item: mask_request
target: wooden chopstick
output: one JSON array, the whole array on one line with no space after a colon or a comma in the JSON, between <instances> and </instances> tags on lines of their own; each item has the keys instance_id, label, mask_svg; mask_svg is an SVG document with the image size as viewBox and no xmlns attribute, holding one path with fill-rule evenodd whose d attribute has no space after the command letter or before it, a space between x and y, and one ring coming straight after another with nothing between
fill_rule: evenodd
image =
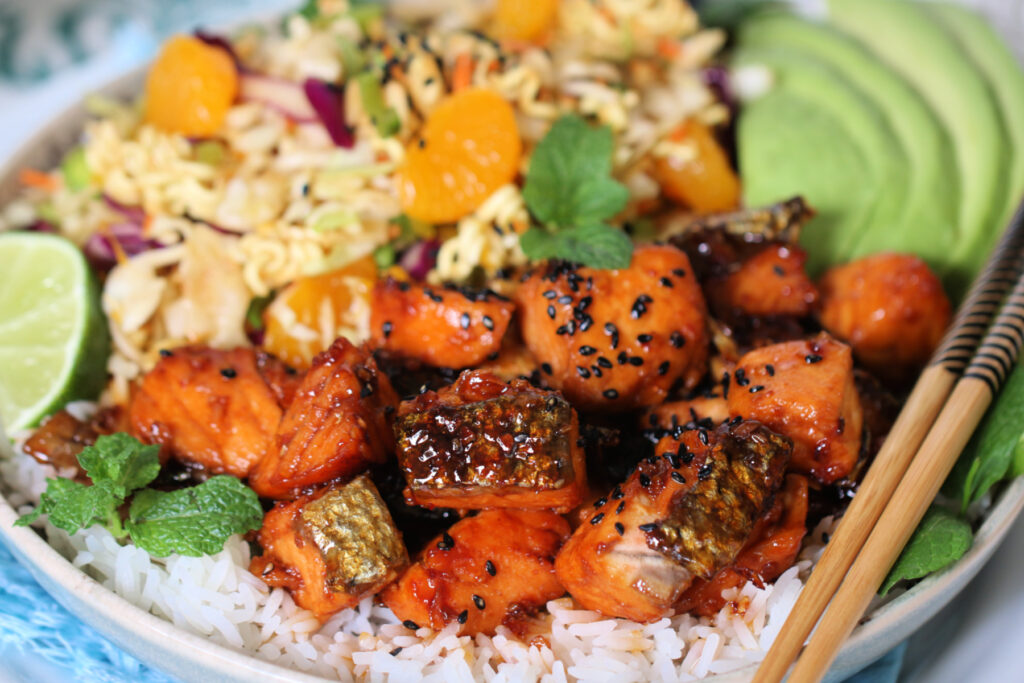
<instances>
[{"instance_id":1,"label":"wooden chopstick","mask_svg":"<svg viewBox=\"0 0 1024 683\"><path fill-rule=\"evenodd\" d=\"M843 643L854 627L933 500L974 430L1016 363L1024 338L1024 274L1021 274L1014 288L939 415L893 496L892 502L886 507L831 602L788 680L792 683L807 683L820 681Z\"/></svg>"},{"instance_id":2,"label":"wooden chopstick","mask_svg":"<svg viewBox=\"0 0 1024 683\"><path fill-rule=\"evenodd\" d=\"M923 372L843 517L781 630L753 679L755 683L780 683L837 589L900 482L910 463L947 398L957 378L963 371L1004 298L1024 268L1024 204L1022 204L976 280L928 368Z\"/></svg>"}]
</instances>

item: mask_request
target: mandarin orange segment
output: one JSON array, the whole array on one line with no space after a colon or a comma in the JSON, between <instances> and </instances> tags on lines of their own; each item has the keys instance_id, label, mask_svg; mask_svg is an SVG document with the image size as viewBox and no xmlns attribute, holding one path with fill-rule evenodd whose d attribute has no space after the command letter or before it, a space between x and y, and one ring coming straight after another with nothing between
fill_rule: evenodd
<instances>
[{"instance_id":1,"label":"mandarin orange segment","mask_svg":"<svg viewBox=\"0 0 1024 683\"><path fill-rule=\"evenodd\" d=\"M346 267L323 274L298 278L282 290L274 299L264 312L265 333L264 348L292 367L306 370L311 364L314 356L328 347L338 335L338 329L345 313L354 303L353 294L361 291L367 299L377 276L377 268L371 256L354 262Z\"/></svg>"},{"instance_id":2,"label":"mandarin orange segment","mask_svg":"<svg viewBox=\"0 0 1024 683\"><path fill-rule=\"evenodd\" d=\"M231 56L223 49L209 45L193 37L176 36L167 41L147 75L145 115L146 121L163 130L189 136L208 136L217 132L238 92L238 74Z\"/></svg>"},{"instance_id":3,"label":"mandarin orange segment","mask_svg":"<svg viewBox=\"0 0 1024 683\"><path fill-rule=\"evenodd\" d=\"M497 37L503 40L520 41L540 44L547 38L556 16L558 5L557 0L498 0L494 16L494 31Z\"/></svg>"},{"instance_id":4,"label":"mandarin orange segment","mask_svg":"<svg viewBox=\"0 0 1024 683\"><path fill-rule=\"evenodd\" d=\"M406 161L398 172L397 185L402 209L410 218L436 224L454 222L471 212L501 186L512 181L516 175L522 152L522 144L512 106L497 94L487 90L471 88L452 94L435 108L424 124L420 138L412 143L406 151Z\"/></svg>"},{"instance_id":5,"label":"mandarin orange segment","mask_svg":"<svg viewBox=\"0 0 1024 683\"><path fill-rule=\"evenodd\" d=\"M660 157L655 161L654 174L664 194L672 200L701 213L723 211L736 208L740 201L740 185L739 180L729 161L727 154L715 138L710 128L696 120L686 122L672 134L671 139L676 142L690 142L693 146L696 157L684 159L671 156Z\"/></svg>"}]
</instances>

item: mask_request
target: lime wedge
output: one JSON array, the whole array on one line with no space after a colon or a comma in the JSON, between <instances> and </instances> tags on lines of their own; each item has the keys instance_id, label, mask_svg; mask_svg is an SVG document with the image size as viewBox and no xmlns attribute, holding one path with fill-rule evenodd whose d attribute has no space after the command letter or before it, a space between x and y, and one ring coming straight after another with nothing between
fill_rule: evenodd
<instances>
[{"instance_id":1,"label":"lime wedge","mask_svg":"<svg viewBox=\"0 0 1024 683\"><path fill-rule=\"evenodd\" d=\"M82 253L70 241L44 233L11 232L0 235L0 390L0 417L9 432L33 426L69 401L81 399L95 399L105 383L109 340L106 323L100 308L97 284Z\"/></svg>"}]
</instances>

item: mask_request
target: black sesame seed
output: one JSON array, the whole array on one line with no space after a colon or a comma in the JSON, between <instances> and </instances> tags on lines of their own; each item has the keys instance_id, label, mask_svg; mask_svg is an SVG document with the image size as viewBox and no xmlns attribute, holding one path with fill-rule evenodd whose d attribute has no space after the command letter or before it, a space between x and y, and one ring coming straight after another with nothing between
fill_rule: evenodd
<instances>
[{"instance_id":1,"label":"black sesame seed","mask_svg":"<svg viewBox=\"0 0 1024 683\"><path fill-rule=\"evenodd\" d=\"M550 319L555 319L556 315L556 310L553 305L549 305L547 308L547 315L548 315Z\"/></svg>"},{"instance_id":2,"label":"black sesame seed","mask_svg":"<svg viewBox=\"0 0 1024 683\"><path fill-rule=\"evenodd\" d=\"M382 325L382 332L385 339L389 337L393 329L393 324L389 321L385 321Z\"/></svg>"},{"instance_id":3,"label":"black sesame seed","mask_svg":"<svg viewBox=\"0 0 1024 683\"><path fill-rule=\"evenodd\" d=\"M774 272L777 276L782 277L786 274L785 273L784 269L780 266L776 264L772 266L772 268Z\"/></svg>"},{"instance_id":4,"label":"black sesame seed","mask_svg":"<svg viewBox=\"0 0 1024 683\"><path fill-rule=\"evenodd\" d=\"M677 469L682 466L682 459L678 452L666 454L672 466L672 467Z\"/></svg>"},{"instance_id":5,"label":"black sesame seed","mask_svg":"<svg viewBox=\"0 0 1024 683\"><path fill-rule=\"evenodd\" d=\"M641 294L634 302L631 308L630 314L632 319L638 319L644 315L647 311L647 304L653 301L651 297L645 294Z\"/></svg>"},{"instance_id":6,"label":"black sesame seed","mask_svg":"<svg viewBox=\"0 0 1024 683\"><path fill-rule=\"evenodd\" d=\"M401 646L393 648L389 653L393 657L398 655L403 649Z\"/></svg>"},{"instance_id":7,"label":"black sesame seed","mask_svg":"<svg viewBox=\"0 0 1024 683\"><path fill-rule=\"evenodd\" d=\"M616 349L619 343L619 333L617 327L613 323L607 322L604 327L606 334L610 335L611 339L611 347L613 350Z\"/></svg>"},{"instance_id":8,"label":"black sesame seed","mask_svg":"<svg viewBox=\"0 0 1024 683\"><path fill-rule=\"evenodd\" d=\"M737 368L734 373L735 381L737 386L744 387L750 384L750 380L745 375L745 370L742 368Z\"/></svg>"},{"instance_id":9,"label":"black sesame seed","mask_svg":"<svg viewBox=\"0 0 1024 683\"><path fill-rule=\"evenodd\" d=\"M426 139L421 137L418 141L418 144L417 142L419 148L422 149L426 147Z\"/></svg>"},{"instance_id":10,"label":"black sesame seed","mask_svg":"<svg viewBox=\"0 0 1024 683\"><path fill-rule=\"evenodd\" d=\"M236 377L237 373L235 369L231 368L221 368L220 373L224 378L228 379L232 379Z\"/></svg>"},{"instance_id":11,"label":"black sesame seed","mask_svg":"<svg viewBox=\"0 0 1024 683\"><path fill-rule=\"evenodd\" d=\"M644 532L649 532L654 531L657 527L657 523L648 523L639 525L638 526L639 529Z\"/></svg>"},{"instance_id":12,"label":"black sesame seed","mask_svg":"<svg viewBox=\"0 0 1024 683\"><path fill-rule=\"evenodd\" d=\"M410 630L415 631L419 629L419 625L415 622L411 620L403 620L403 626Z\"/></svg>"},{"instance_id":13,"label":"black sesame seed","mask_svg":"<svg viewBox=\"0 0 1024 683\"><path fill-rule=\"evenodd\" d=\"M579 348L579 353L584 356L594 355L597 351L596 348L588 345L584 345Z\"/></svg>"},{"instance_id":14,"label":"black sesame seed","mask_svg":"<svg viewBox=\"0 0 1024 683\"><path fill-rule=\"evenodd\" d=\"M437 543L437 548L444 551L450 550L455 546L455 542L452 536L445 531L442 536L442 540Z\"/></svg>"},{"instance_id":15,"label":"black sesame seed","mask_svg":"<svg viewBox=\"0 0 1024 683\"><path fill-rule=\"evenodd\" d=\"M670 367L670 361L665 361L659 365L658 370L658 375L664 376L669 371Z\"/></svg>"},{"instance_id":16,"label":"black sesame seed","mask_svg":"<svg viewBox=\"0 0 1024 683\"><path fill-rule=\"evenodd\" d=\"M482 318L482 322L484 326L487 330L494 330L494 322L492 318L485 314Z\"/></svg>"},{"instance_id":17,"label":"black sesame seed","mask_svg":"<svg viewBox=\"0 0 1024 683\"><path fill-rule=\"evenodd\" d=\"M544 291L542 295L545 299L554 299L557 295L557 293L553 290L549 290L551 289Z\"/></svg>"},{"instance_id":18,"label":"black sesame seed","mask_svg":"<svg viewBox=\"0 0 1024 683\"><path fill-rule=\"evenodd\" d=\"M601 367L597 365L592 365L591 370L594 376L598 378L602 377L603 373Z\"/></svg>"},{"instance_id":19,"label":"black sesame seed","mask_svg":"<svg viewBox=\"0 0 1024 683\"><path fill-rule=\"evenodd\" d=\"M168 349L160 349L159 351L159 355L164 358L168 358L173 356L174 355L172 351Z\"/></svg>"},{"instance_id":20,"label":"black sesame seed","mask_svg":"<svg viewBox=\"0 0 1024 683\"><path fill-rule=\"evenodd\" d=\"M765 385L757 385L750 387L749 392L750 393L752 394L757 393L765 389Z\"/></svg>"},{"instance_id":21,"label":"black sesame seed","mask_svg":"<svg viewBox=\"0 0 1024 683\"><path fill-rule=\"evenodd\" d=\"M838 420L837 431L841 435L845 430L845 418L840 416Z\"/></svg>"},{"instance_id":22,"label":"black sesame seed","mask_svg":"<svg viewBox=\"0 0 1024 683\"><path fill-rule=\"evenodd\" d=\"M626 351L621 351L617 357L617 361L619 365L623 365L627 363L629 357Z\"/></svg>"},{"instance_id":23,"label":"black sesame seed","mask_svg":"<svg viewBox=\"0 0 1024 683\"><path fill-rule=\"evenodd\" d=\"M459 624L465 624L468 619L468 610L464 610L457 616L457 620Z\"/></svg>"},{"instance_id":24,"label":"black sesame seed","mask_svg":"<svg viewBox=\"0 0 1024 683\"><path fill-rule=\"evenodd\" d=\"M774 376L775 372L774 366L771 364L766 364L765 369L766 373L770 376Z\"/></svg>"},{"instance_id":25,"label":"black sesame seed","mask_svg":"<svg viewBox=\"0 0 1024 683\"><path fill-rule=\"evenodd\" d=\"M410 283L405 281L400 281L397 285L400 291L404 292L408 292L411 287Z\"/></svg>"},{"instance_id":26,"label":"black sesame seed","mask_svg":"<svg viewBox=\"0 0 1024 683\"><path fill-rule=\"evenodd\" d=\"M552 369L550 365L551 364L545 363L547 362L541 364L541 370L546 374L551 375L552 373Z\"/></svg>"},{"instance_id":27,"label":"black sesame seed","mask_svg":"<svg viewBox=\"0 0 1024 683\"><path fill-rule=\"evenodd\" d=\"M698 477L702 482L711 476L712 470L712 466L709 462L700 468L698 472Z\"/></svg>"},{"instance_id":28,"label":"black sesame seed","mask_svg":"<svg viewBox=\"0 0 1024 683\"><path fill-rule=\"evenodd\" d=\"M589 379L591 375L590 371L586 367L582 366L577 366L576 370L579 376L583 379Z\"/></svg>"},{"instance_id":29,"label":"black sesame seed","mask_svg":"<svg viewBox=\"0 0 1024 683\"><path fill-rule=\"evenodd\" d=\"M809 364L814 364L819 362L824 359L821 355L815 354L810 354L805 356L805 362Z\"/></svg>"},{"instance_id":30,"label":"black sesame seed","mask_svg":"<svg viewBox=\"0 0 1024 683\"><path fill-rule=\"evenodd\" d=\"M694 454L690 452L684 448L681 448L679 455L682 460L684 464L690 464L694 458Z\"/></svg>"},{"instance_id":31,"label":"black sesame seed","mask_svg":"<svg viewBox=\"0 0 1024 683\"><path fill-rule=\"evenodd\" d=\"M598 499L593 503L593 507L595 508L599 508L606 504L607 502L607 498L603 497Z\"/></svg>"},{"instance_id":32,"label":"black sesame seed","mask_svg":"<svg viewBox=\"0 0 1024 683\"><path fill-rule=\"evenodd\" d=\"M620 522L615 522L614 527L617 532L620 536L623 536L624 534L625 529L624 525Z\"/></svg>"},{"instance_id":33,"label":"black sesame seed","mask_svg":"<svg viewBox=\"0 0 1024 683\"><path fill-rule=\"evenodd\" d=\"M601 356L596 359L597 364L602 367L608 369L612 368L613 366L612 362L605 357Z\"/></svg>"},{"instance_id":34,"label":"black sesame seed","mask_svg":"<svg viewBox=\"0 0 1024 683\"><path fill-rule=\"evenodd\" d=\"M604 513L599 513L595 515L590 519L590 525L597 525L602 521L604 517Z\"/></svg>"},{"instance_id":35,"label":"black sesame seed","mask_svg":"<svg viewBox=\"0 0 1024 683\"><path fill-rule=\"evenodd\" d=\"M432 302L437 303L442 303L443 299L440 295L436 294L433 290L428 288L429 289L424 289L424 293Z\"/></svg>"},{"instance_id":36,"label":"black sesame seed","mask_svg":"<svg viewBox=\"0 0 1024 683\"><path fill-rule=\"evenodd\" d=\"M650 478L644 473L640 473L638 477L639 482L641 486L645 488L649 486L651 482Z\"/></svg>"},{"instance_id":37,"label":"black sesame seed","mask_svg":"<svg viewBox=\"0 0 1024 683\"><path fill-rule=\"evenodd\" d=\"M481 611L485 609L486 605L484 598L478 595L474 594L471 596L475 606Z\"/></svg>"},{"instance_id":38,"label":"black sesame seed","mask_svg":"<svg viewBox=\"0 0 1024 683\"><path fill-rule=\"evenodd\" d=\"M463 330L467 330L470 326L470 316L467 312L463 312L460 316L460 325Z\"/></svg>"},{"instance_id":39,"label":"black sesame seed","mask_svg":"<svg viewBox=\"0 0 1024 683\"><path fill-rule=\"evenodd\" d=\"M577 310L584 311L592 304L593 300L593 296L585 296L579 300L577 306Z\"/></svg>"},{"instance_id":40,"label":"black sesame seed","mask_svg":"<svg viewBox=\"0 0 1024 683\"><path fill-rule=\"evenodd\" d=\"M572 296L568 295L563 295L556 300L558 304L563 304L563 305L572 303Z\"/></svg>"},{"instance_id":41,"label":"black sesame seed","mask_svg":"<svg viewBox=\"0 0 1024 683\"><path fill-rule=\"evenodd\" d=\"M674 331L670 336L670 344L675 348L681 348L684 346L686 341L684 336L680 333L678 331Z\"/></svg>"},{"instance_id":42,"label":"black sesame seed","mask_svg":"<svg viewBox=\"0 0 1024 683\"><path fill-rule=\"evenodd\" d=\"M608 389L603 392L604 397L610 400L618 399L618 392L614 389Z\"/></svg>"},{"instance_id":43,"label":"black sesame seed","mask_svg":"<svg viewBox=\"0 0 1024 683\"><path fill-rule=\"evenodd\" d=\"M637 338L638 341L645 344L651 342L654 337L650 334L640 334Z\"/></svg>"},{"instance_id":44,"label":"black sesame seed","mask_svg":"<svg viewBox=\"0 0 1024 683\"><path fill-rule=\"evenodd\" d=\"M485 571L492 577L496 575L496 568L494 564L491 560L487 560L485 564Z\"/></svg>"},{"instance_id":45,"label":"black sesame seed","mask_svg":"<svg viewBox=\"0 0 1024 683\"><path fill-rule=\"evenodd\" d=\"M709 439L707 431L701 428L698 432L698 437L701 442L705 446L709 444Z\"/></svg>"},{"instance_id":46,"label":"black sesame seed","mask_svg":"<svg viewBox=\"0 0 1024 683\"><path fill-rule=\"evenodd\" d=\"M822 535L822 539L823 543L827 544L830 540L830 536L827 532L823 532Z\"/></svg>"},{"instance_id":47,"label":"black sesame seed","mask_svg":"<svg viewBox=\"0 0 1024 683\"><path fill-rule=\"evenodd\" d=\"M368 383L362 385L360 392L360 398L366 398L370 396L374 393L374 387Z\"/></svg>"},{"instance_id":48,"label":"black sesame seed","mask_svg":"<svg viewBox=\"0 0 1024 683\"><path fill-rule=\"evenodd\" d=\"M671 474L672 479L679 484L685 484L686 482L685 478L677 471L673 471Z\"/></svg>"},{"instance_id":49,"label":"black sesame seed","mask_svg":"<svg viewBox=\"0 0 1024 683\"><path fill-rule=\"evenodd\" d=\"M561 325L563 326L559 326L556 330L556 335L564 335L569 334L569 328L565 325Z\"/></svg>"},{"instance_id":50,"label":"black sesame seed","mask_svg":"<svg viewBox=\"0 0 1024 683\"><path fill-rule=\"evenodd\" d=\"M666 277L662 277L661 279L660 277L660 284L663 286L670 288L675 287L670 279Z\"/></svg>"},{"instance_id":51,"label":"black sesame seed","mask_svg":"<svg viewBox=\"0 0 1024 683\"><path fill-rule=\"evenodd\" d=\"M643 358L638 356L634 356L629 359L629 364L635 366L640 366L644 364Z\"/></svg>"},{"instance_id":52,"label":"black sesame seed","mask_svg":"<svg viewBox=\"0 0 1024 683\"><path fill-rule=\"evenodd\" d=\"M621 514L621 513L624 509L625 505L625 501L624 500L619 503L619 504L616 509L616 514Z\"/></svg>"},{"instance_id":53,"label":"black sesame seed","mask_svg":"<svg viewBox=\"0 0 1024 683\"><path fill-rule=\"evenodd\" d=\"M612 499L617 500L624 498L624 493L619 485L615 485L617 486L613 490L612 495Z\"/></svg>"},{"instance_id":54,"label":"black sesame seed","mask_svg":"<svg viewBox=\"0 0 1024 683\"><path fill-rule=\"evenodd\" d=\"M681 278L686 276L686 270L681 268L677 268L672 270L672 274L676 276Z\"/></svg>"}]
</instances>

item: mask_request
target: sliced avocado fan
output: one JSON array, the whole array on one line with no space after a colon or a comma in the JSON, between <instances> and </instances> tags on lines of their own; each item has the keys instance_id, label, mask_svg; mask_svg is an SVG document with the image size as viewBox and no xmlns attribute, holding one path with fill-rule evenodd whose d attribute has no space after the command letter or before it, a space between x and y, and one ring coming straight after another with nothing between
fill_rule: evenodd
<instances>
[{"instance_id":1,"label":"sliced avocado fan","mask_svg":"<svg viewBox=\"0 0 1024 683\"><path fill-rule=\"evenodd\" d=\"M1011 147L1008 175L1008 196L999 226L1006 226L1024 195L1024 70L1006 44L981 15L960 6L941 3L929 4L924 6L959 43L977 67L985 76L990 89L999 105L1002 121L1007 130Z\"/></svg>"},{"instance_id":2,"label":"sliced avocado fan","mask_svg":"<svg viewBox=\"0 0 1024 683\"><path fill-rule=\"evenodd\" d=\"M736 33L737 44L744 48L765 48L784 52L793 59L827 65L878 108L899 140L907 159L909 173L905 196L897 199L902 209L893 223L876 216L853 240L851 251L838 255L841 260L849 260L882 250L897 250L917 253L941 274L945 260L951 252L958 232L959 204L959 174L948 133L920 94L904 79L880 61L858 42L827 26L776 11L757 14L745 21Z\"/></svg>"},{"instance_id":3,"label":"sliced avocado fan","mask_svg":"<svg viewBox=\"0 0 1024 683\"><path fill-rule=\"evenodd\" d=\"M832 241L838 236L856 232L867 217L872 186L876 183L871 167L843 124L815 101L809 101L793 93L777 89L744 106L737 121L739 165L744 177L744 199L748 206L766 205L782 197L805 195L819 213L804 230L814 234L815 248L812 253L820 253L819 266L829 264L825 255L839 252ZM815 163L791 163L794 158L811 160ZM787 120L801 125L786 125ZM828 148L829 154L820 153Z\"/></svg>"},{"instance_id":4,"label":"sliced avocado fan","mask_svg":"<svg viewBox=\"0 0 1024 683\"><path fill-rule=\"evenodd\" d=\"M843 188L848 198L843 209L850 219L839 223L816 220L807 225L801 239L809 252L808 268L813 272L819 272L830 264L847 260L865 231L872 226L898 224L904 212L908 186L908 163L902 145L880 109L834 70L821 63L807 60L784 50L749 48L744 46L734 52L733 63L740 67L754 65L767 66L774 74L776 83L772 92L801 98L807 105L818 108L839 124L840 130L824 147L810 148L800 154L795 148L790 157L779 159L757 159L749 155L741 155L741 172L747 181L744 200L751 206L778 200L778 195L771 197L756 196L757 184L750 188L750 178L762 175L800 173L796 166L806 166L812 169L832 153L840 132L846 133L848 143L857 148L869 169L865 175L850 178ZM764 130L741 125L740 150L752 143L751 138L759 135L774 136L784 127L803 128L804 120L789 118L779 120ZM808 191L808 197L812 205L816 205L816 197Z\"/></svg>"},{"instance_id":5,"label":"sliced avocado fan","mask_svg":"<svg viewBox=\"0 0 1024 683\"><path fill-rule=\"evenodd\" d=\"M983 262L1002 227L1000 221L1004 213L1009 152L1005 142L1007 134L995 101L977 68L963 56L960 46L919 3L885 0L828 0L828 18L836 27L858 39L920 92L950 133L961 179L960 229L952 252L946 260L955 277L953 293L959 294Z\"/></svg>"}]
</instances>

